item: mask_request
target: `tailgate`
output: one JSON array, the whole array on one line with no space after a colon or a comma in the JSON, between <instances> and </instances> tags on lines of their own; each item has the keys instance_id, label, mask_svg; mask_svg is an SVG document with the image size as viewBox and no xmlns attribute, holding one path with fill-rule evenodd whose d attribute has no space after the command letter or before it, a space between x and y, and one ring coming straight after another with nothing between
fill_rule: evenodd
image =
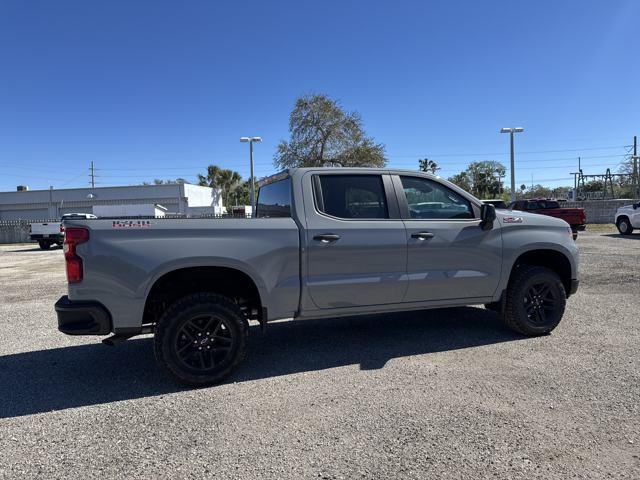
<instances>
[{"instance_id":1,"label":"tailgate","mask_svg":"<svg viewBox=\"0 0 640 480\"><path fill-rule=\"evenodd\" d=\"M30 226L31 230L31 234L40 235L60 235L60 223L56 222L52 222L50 223L35 223Z\"/></svg>"}]
</instances>

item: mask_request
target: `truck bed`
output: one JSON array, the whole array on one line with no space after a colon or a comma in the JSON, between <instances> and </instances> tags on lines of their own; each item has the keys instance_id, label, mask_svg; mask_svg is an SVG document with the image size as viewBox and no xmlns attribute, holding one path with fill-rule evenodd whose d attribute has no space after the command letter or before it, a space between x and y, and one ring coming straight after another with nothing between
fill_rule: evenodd
<instances>
[{"instance_id":1,"label":"truck bed","mask_svg":"<svg viewBox=\"0 0 640 480\"><path fill-rule=\"evenodd\" d=\"M300 292L299 243L299 229L293 218L239 219L144 219L136 220L72 219L64 222L65 228L82 227L89 229L89 241L77 246L78 253L84 260L84 278L81 283L69 285L69 299L93 299L105 305L124 327L139 326L145 299L152 285L164 274L178 268L205 268L210 265L239 269L253 280L260 290L270 317L275 318L291 317L298 308ZM112 280L116 278L121 280L116 284Z\"/></svg>"}]
</instances>

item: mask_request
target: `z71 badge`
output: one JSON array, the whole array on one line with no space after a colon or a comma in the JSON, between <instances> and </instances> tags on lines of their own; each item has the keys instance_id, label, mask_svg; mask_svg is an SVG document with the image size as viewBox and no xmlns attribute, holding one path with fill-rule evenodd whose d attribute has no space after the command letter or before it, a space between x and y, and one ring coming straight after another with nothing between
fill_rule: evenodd
<instances>
[{"instance_id":1,"label":"z71 badge","mask_svg":"<svg viewBox=\"0 0 640 480\"><path fill-rule=\"evenodd\" d=\"M522 223L523 221L522 217L519 217L509 216L507 217L503 217L503 223Z\"/></svg>"}]
</instances>

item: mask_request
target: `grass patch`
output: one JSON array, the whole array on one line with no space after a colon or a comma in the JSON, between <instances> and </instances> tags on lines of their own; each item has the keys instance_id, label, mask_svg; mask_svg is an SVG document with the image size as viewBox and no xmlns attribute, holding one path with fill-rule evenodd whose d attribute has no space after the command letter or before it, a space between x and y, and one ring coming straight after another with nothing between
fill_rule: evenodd
<instances>
[{"instance_id":1,"label":"grass patch","mask_svg":"<svg viewBox=\"0 0 640 480\"><path fill-rule=\"evenodd\" d=\"M592 232L596 232L607 233L616 232L617 230L614 224L588 224L586 230L587 231Z\"/></svg>"}]
</instances>

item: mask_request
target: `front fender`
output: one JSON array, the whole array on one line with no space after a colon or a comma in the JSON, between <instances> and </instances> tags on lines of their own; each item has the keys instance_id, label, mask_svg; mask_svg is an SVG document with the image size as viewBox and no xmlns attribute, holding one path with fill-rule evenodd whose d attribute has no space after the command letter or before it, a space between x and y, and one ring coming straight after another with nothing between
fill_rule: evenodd
<instances>
[{"instance_id":1,"label":"front fender","mask_svg":"<svg viewBox=\"0 0 640 480\"><path fill-rule=\"evenodd\" d=\"M531 241L532 233L527 231L527 229L523 229L518 232L514 231L510 234L504 231L509 229L503 229L503 261L501 279L496 294L496 300L499 299L503 291L507 288L511 272L518 258L528 252L539 250L549 250L557 252L567 258L571 267L571 278L577 280L579 276L579 259L577 246L567 232L560 233L552 232L548 232L551 239L546 241ZM558 241L550 241L555 238Z\"/></svg>"}]
</instances>

